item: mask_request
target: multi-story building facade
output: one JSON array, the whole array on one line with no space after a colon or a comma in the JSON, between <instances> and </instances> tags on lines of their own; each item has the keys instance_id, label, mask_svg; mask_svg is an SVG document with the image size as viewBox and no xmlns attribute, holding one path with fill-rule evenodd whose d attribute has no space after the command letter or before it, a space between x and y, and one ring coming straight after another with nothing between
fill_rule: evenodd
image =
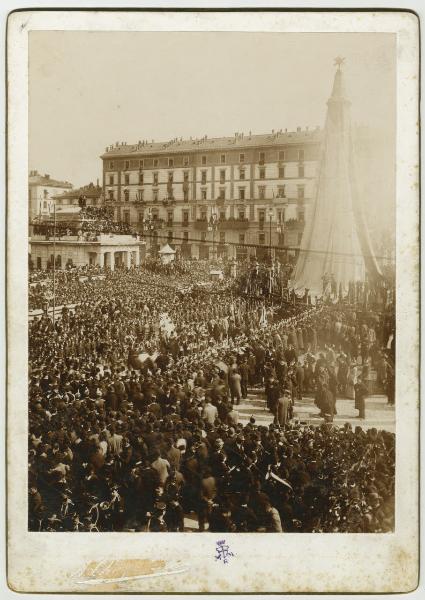
<instances>
[{"instance_id":1,"label":"multi-story building facade","mask_svg":"<svg viewBox=\"0 0 425 600\"><path fill-rule=\"evenodd\" d=\"M107 147L103 156L103 186L105 203L113 207L116 220L130 223L145 233L153 252L166 241L174 246L182 255L202 258L220 256L242 259L252 255L262 258L268 255L270 246L275 247L271 254L284 256L287 251L295 251L299 245L308 209L313 199L321 136L320 129L311 130L298 128L296 132L274 131L270 134L256 135L236 134L232 137L192 139L188 140L177 139L162 143L142 141L132 145L122 143Z\"/></svg>"},{"instance_id":2,"label":"multi-story building facade","mask_svg":"<svg viewBox=\"0 0 425 600\"><path fill-rule=\"evenodd\" d=\"M47 216L53 213L54 196L70 191L73 187L71 183L64 181L53 180L48 174L42 175L35 170L29 172L29 179L28 183L29 187L29 222L31 223L34 218L38 216Z\"/></svg>"}]
</instances>

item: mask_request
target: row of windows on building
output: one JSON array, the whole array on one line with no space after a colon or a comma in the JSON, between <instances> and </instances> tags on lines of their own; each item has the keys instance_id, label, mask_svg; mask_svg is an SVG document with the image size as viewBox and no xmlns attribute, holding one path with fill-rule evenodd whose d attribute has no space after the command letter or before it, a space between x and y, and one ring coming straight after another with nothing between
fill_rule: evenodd
<instances>
[{"instance_id":1,"label":"row of windows on building","mask_svg":"<svg viewBox=\"0 0 425 600\"><path fill-rule=\"evenodd\" d=\"M189 218L190 214L190 210L183 210L181 224L174 221L174 211L168 209L167 213L166 226L170 227L175 224L179 224L183 227L189 227L190 223ZM143 210L138 213L138 220L140 224L144 223L146 219L154 222L159 220L159 213L158 209L151 209L146 216ZM247 217L248 213L243 207L239 207L236 212L235 218L240 221L246 221L248 220L255 221L255 212L249 213L250 219ZM266 209L258 209L257 216L259 227L261 230L266 222ZM282 225L285 221L285 210L281 209L277 211L277 223ZM199 221L208 221L208 213L206 209L202 209L199 213ZM227 220L226 211L218 211L218 224ZM130 224L130 210L123 210L123 221ZM304 210L298 210L298 220L304 220ZM196 212L192 212L192 219L195 220L196 216Z\"/></svg>"},{"instance_id":2,"label":"row of windows on building","mask_svg":"<svg viewBox=\"0 0 425 600\"><path fill-rule=\"evenodd\" d=\"M223 184L230 180L226 178L226 171L221 169L218 182ZM278 179L285 179L285 166L278 166ZM152 185L157 187L159 184L159 176L158 172L153 172ZM299 165L297 178L305 178L305 172L304 165ZM266 171L265 167L260 167L259 172L259 180L266 180ZM246 180L246 172L245 168L241 167L239 169L239 180ZM207 171L201 171L201 178L200 183L204 185L207 183ZM138 179L138 184L143 185L146 183L144 173L140 171ZM183 186L189 183L189 172L185 171L183 174ZM168 175L167 183L174 183L174 172L169 172ZM124 185L130 185L130 175L127 173L124 174ZM115 185L115 178L113 174L108 177L109 185Z\"/></svg>"},{"instance_id":3,"label":"row of windows on building","mask_svg":"<svg viewBox=\"0 0 425 600\"><path fill-rule=\"evenodd\" d=\"M167 243L173 243L174 240L186 244L193 242L197 243L198 242L205 243L208 241L207 236L207 232L201 232L200 240L194 239L192 235L189 238L189 232L187 231L182 232L182 236L175 237L173 232L169 231L167 235ZM266 232L259 232L257 239L258 240L250 238L250 243L257 243L261 245L266 245ZM221 244L226 244L226 232L219 232L218 241ZM237 243L243 245L246 243L246 237L244 233L239 233ZM156 244L158 239L158 233L154 232L152 236L154 245ZM298 239L298 243L300 243L302 234L298 233L297 235ZM209 240L214 242L217 240ZM234 238L231 242L235 242Z\"/></svg>"},{"instance_id":4,"label":"row of windows on building","mask_svg":"<svg viewBox=\"0 0 425 600\"><path fill-rule=\"evenodd\" d=\"M258 186L258 194L257 199L263 200L267 200L266 190L266 186ZM278 198L287 198L286 189L284 185L277 187L276 196ZM297 199L305 199L305 185L297 185ZM136 193L136 202L145 202L145 190L139 189ZM246 188L241 186L238 190L238 200L246 200ZM226 200L226 188L220 188L217 199L222 200ZM151 201L154 202L159 202L159 190L153 190ZM201 190L200 200L208 200L208 191L206 188ZM130 201L130 190L126 189L123 191L125 203ZM108 190L108 198L111 202L115 200L115 194L114 190ZM183 191L183 201L189 201L189 190L185 189ZM174 199L174 191L170 188L167 192L167 198L163 199Z\"/></svg>"},{"instance_id":5,"label":"row of windows on building","mask_svg":"<svg viewBox=\"0 0 425 600\"><path fill-rule=\"evenodd\" d=\"M266 153L260 151L258 154L258 161L260 165L264 163L266 159ZM278 160L287 160L287 151L278 151ZM297 155L298 160L304 160L305 154L304 149L299 149ZM175 159L171 157L165 160L169 167L174 167L175 163ZM208 165L208 155L201 155L201 165ZM152 163L154 168L159 166L159 158L154 158L148 160ZM246 160L246 153L239 153L239 162L243 164ZM220 164L226 164L227 162L226 154L220 154ZM139 159L139 168L144 168L148 161L144 159ZM183 156L183 166L189 166L189 156ZM130 160L125 160L124 165L125 169L130 169ZM114 161L109 161L109 168L113 169L115 165Z\"/></svg>"}]
</instances>

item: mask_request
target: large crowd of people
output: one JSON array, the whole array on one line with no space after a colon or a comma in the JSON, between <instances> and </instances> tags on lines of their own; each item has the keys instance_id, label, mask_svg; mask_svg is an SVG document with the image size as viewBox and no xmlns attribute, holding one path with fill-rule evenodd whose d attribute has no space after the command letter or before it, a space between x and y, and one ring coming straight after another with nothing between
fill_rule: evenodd
<instances>
[{"instance_id":1,"label":"large crowd of people","mask_svg":"<svg viewBox=\"0 0 425 600\"><path fill-rule=\"evenodd\" d=\"M56 306L68 305L78 302L82 299L89 298L92 290L96 289L98 285L97 278L102 275L102 269L96 265L89 265L82 267L72 267L62 270L57 270L55 274L55 294ZM52 304L53 292L54 290L52 274L40 269L33 269L29 274L28 302L30 312L42 309Z\"/></svg>"},{"instance_id":2,"label":"large crowd of people","mask_svg":"<svg viewBox=\"0 0 425 600\"><path fill-rule=\"evenodd\" d=\"M370 368L377 371L379 385L394 403L394 315L354 306L313 306L300 302L279 302L239 294L226 283L204 294L194 293L192 286L203 281L209 265L201 264L170 274L151 264L129 270L103 271L103 278L80 278L78 271L62 275L58 289L64 309L54 325L48 313L33 318L29 324L29 529L40 531L184 531L185 517L191 516L199 531L336 532L387 532L394 528L394 489L395 439L393 433L361 428ZM264 392L272 423L268 426L258 424L254 417L242 420L238 408L252 387ZM320 427L294 421L293 406L305 393L311 395L324 417ZM333 425L337 395L353 399L359 411L359 427ZM32 305L40 308L44 289L42 285ZM189 292L181 294L181 285L189 286ZM34 272L32 284L41 281Z\"/></svg>"},{"instance_id":3,"label":"large crowd of people","mask_svg":"<svg viewBox=\"0 0 425 600\"><path fill-rule=\"evenodd\" d=\"M52 215L47 219L46 218L35 220L32 224L33 233L36 235L42 235L49 239L56 237L56 239L61 239L68 236L75 236L87 239L94 239L99 235L103 233L123 235L132 235L136 234L136 229L129 224L122 221L118 221L114 220L113 210L109 207L86 206L81 207L77 215L70 215L68 219L64 219L62 213L56 221Z\"/></svg>"}]
</instances>

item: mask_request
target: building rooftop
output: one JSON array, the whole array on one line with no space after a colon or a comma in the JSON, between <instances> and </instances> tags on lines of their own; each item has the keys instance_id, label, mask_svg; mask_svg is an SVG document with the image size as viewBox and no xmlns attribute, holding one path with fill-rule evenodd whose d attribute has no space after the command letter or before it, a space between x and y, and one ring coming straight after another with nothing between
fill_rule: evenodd
<instances>
[{"instance_id":1,"label":"building rooftop","mask_svg":"<svg viewBox=\"0 0 425 600\"><path fill-rule=\"evenodd\" d=\"M57 206L56 211L57 215L61 214L66 215L79 215L81 212L81 207L77 206Z\"/></svg>"},{"instance_id":2,"label":"building rooftop","mask_svg":"<svg viewBox=\"0 0 425 600\"><path fill-rule=\"evenodd\" d=\"M308 142L319 142L321 138L321 130L319 126L314 129L303 129L299 128L295 131L274 130L270 133L265 134L237 133L233 136L212 138L205 136L201 138L192 138L185 140L178 138L164 142L159 142L144 140L140 140L135 144L128 144L124 142L117 142L113 145L107 147L100 158L108 158L135 155L163 154L219 150L223 151L231 149L239 149L261 146L280 146L284 144L296 144Z\"/></svg>"},{"instance_id":3,"label":"building rooftop","mask_svg":"<svg viewBox=\"0 0 425 600\"><path fill-rule=\"evenodd\" d=\"M64 192L52 197L58 199L77 199L81 196L86 196L86 198L98 198L102 193L102 187L91 183L87 185L76 189L71 189L70 191Z\"/></svg>"},{"instance_id":4,"label":"building rooftop","mask_svg":"<svg viewBox=\"0 0 425 600\"><path fill-rule=\"evenodd\" d=\"M72 184L66 181L62 181L56 180L51 178L49 174L40 175L38 171L34 170L29 172L29 185L43 185L47 187L59 187L72 189Z\"/></svg>"}]
</instances>

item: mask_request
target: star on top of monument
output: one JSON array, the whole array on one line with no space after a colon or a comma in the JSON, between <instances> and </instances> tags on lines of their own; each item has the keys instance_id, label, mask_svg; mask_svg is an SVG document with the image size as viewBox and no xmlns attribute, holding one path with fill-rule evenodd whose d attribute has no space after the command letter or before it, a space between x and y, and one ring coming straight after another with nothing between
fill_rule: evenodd
<instances>
[{"instance_id":1,"label":"star on top of monument","mask_svg":"<svg viewBox=\"0 0 425 600\"><path fill-rule=\"evenodd\" d=\"M345 63L345 57L343 57L337 56L334 60L334 65L337 66L340 71L341 66Z\"/></svg>"}]
</instances>

